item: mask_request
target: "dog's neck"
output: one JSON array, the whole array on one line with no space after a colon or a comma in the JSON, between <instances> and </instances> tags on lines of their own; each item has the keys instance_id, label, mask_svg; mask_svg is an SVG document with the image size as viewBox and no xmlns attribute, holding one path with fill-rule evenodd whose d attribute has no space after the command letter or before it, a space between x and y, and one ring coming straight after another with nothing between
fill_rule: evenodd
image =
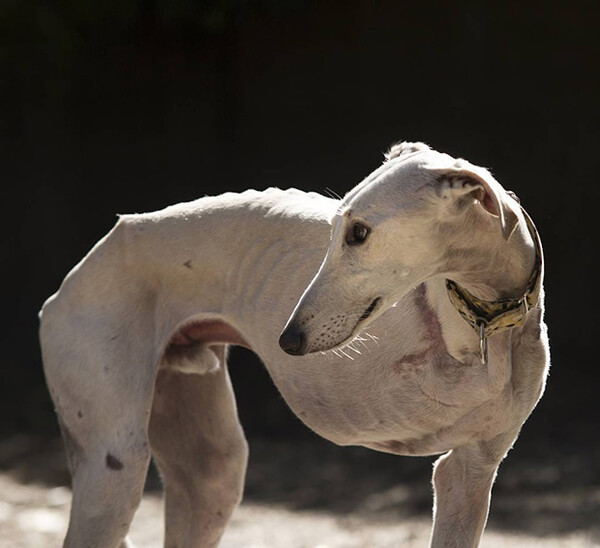
<instances>
[{"instance_id":1,"label":"dog's neck","mask_svg":"<svg viewBox=\"0 0 600 548\"><path fill-rule=\"evenodd\" d=\"M472 235L468 250L463 249L458 241L449 247L451 251L447 254L446 277L453 280L477 298L487 300L522 298L530 282L532 273L536 264L536 249L533 237L521 212L520 220L510 238L506 242L499 230L490 230L476 214L466 218L466 225L475 228L470 230Z\"/></svg>"},{"instance_id":2,"label":"dog's neck","mask_svg":"<svg viewBox=\"0 0 600 548\"><path fill-rule=\"evenodd\" d=\"M456 359L462 362L470 360L488 360L481 353L481 341L473 327L451 300L446 283L446 279L451 279L475 297L487 301L495 301L501 299L522 299L530 284L532 273L536 267L536 248L531 234L523 216L508 241L504 240L499 230L492 230L490 226L475 225L476 220L467 220L462 235L457 231L446 255L447 261L439 273L426 283L428 299L443 328L443 339L447 352ZM506 354L506 338L493 336L489 344L493 344L492 353L497 357Z\"/></svg>"}]
</instances>

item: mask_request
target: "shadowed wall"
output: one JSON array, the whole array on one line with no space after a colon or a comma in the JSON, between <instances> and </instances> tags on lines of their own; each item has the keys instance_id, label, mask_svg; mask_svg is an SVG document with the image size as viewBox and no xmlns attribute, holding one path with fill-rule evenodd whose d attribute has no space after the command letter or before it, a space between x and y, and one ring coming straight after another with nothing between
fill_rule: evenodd
<instances>
[{"instance_id":1,"label":"shadowed wall","mask_svg":"<svg viewBox=\"0 0 600 548\"><path fill-rule=\"evenodd\" d=\"M600 376L594 351L597 308L595 254L598 245L596 161L599 142L598 19L592 2L545 5L534 10L508 2L496 8L476 2L427 4L384 1L317 2L308 0L215 2L126 0L100 3L87 0L56 3L8 0L0 10L1 114L3 290L2 363L0 370L0 432L55 431L55 420L44 384L37 340L37 312L45 299L56 290L65 274L114 223L116 213L147 211L208 194L274 186L344 193L380 164L382 153L394 139L423 140L436 148L492 168L502 184L516 192L537 223L545 245L547 264L547 315L552 345L553 367L547 394L533 418L539 432L559 443L581 438L598 416L596 388ZM256 361L249 353L233 352L233 372L244 424L249 435L302 435L305 430L285 408L262 369L244 365Z\"/></svg>"}]
</instances>

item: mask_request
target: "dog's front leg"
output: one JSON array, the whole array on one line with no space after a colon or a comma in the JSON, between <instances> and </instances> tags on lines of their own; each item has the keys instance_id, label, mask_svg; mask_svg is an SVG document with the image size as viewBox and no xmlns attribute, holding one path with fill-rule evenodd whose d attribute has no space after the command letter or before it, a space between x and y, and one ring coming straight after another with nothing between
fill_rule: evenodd
<instances>
[{"instance_id":1,"label":"dog's front leg","mask_svg":"<svg viewBox=\"0 0 600 548\"><path fill-rule=\"evenodd\" d=\"M434 496L434 522L430 548L474 548L478 546L486 523L490 504L491 490L499 464L517 436L516 432L509 434L503 434L489 441L476 441L453 450L439 458L435 464L433 476Z\"/></svg>"}]
</instances>

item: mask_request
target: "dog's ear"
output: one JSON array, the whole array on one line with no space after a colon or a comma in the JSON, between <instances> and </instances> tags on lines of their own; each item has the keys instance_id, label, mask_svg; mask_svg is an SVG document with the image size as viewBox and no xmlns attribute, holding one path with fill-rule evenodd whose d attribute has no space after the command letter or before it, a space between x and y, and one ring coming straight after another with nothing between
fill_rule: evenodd
<instances>
[{"instance_id":1,"label":"dog's ear","mask_svg":"<svg viewBox=\"0 0 600 548\"><path fill-rule=\"evenodd\" d=\"M388 161L402 156L406 156L420 152L431 150L429 146L424 143L420 142L398 142L393 144L384 155L386 161Z\"/></svg>"},{"instance_id":2,"label":"dog's ear","mask_svg":"<svg viewBox=\"0 0 600 548\"><path fill-rule=\"evenodd\" d=\"M512 234L519 220L517 213L520 207L517 201L509 195L488 170L476 166L463 164L459 161L456 166L448 169L437 169L433 170L439 175L439 191L443 197L453 196L462 199L469 197L476 199L484 210L498 218L504 239L508 240Z\"/></svg>"}]
</instances>

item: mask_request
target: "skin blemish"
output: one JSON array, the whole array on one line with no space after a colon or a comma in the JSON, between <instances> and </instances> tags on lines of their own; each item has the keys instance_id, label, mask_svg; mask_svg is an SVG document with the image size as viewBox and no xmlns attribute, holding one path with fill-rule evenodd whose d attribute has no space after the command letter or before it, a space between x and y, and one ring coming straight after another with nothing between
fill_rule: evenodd
<instances>
[{"instance_id":1,"label":"skin blemish","mask_svg":"<svg viewBox=\"0 0 600 548\"><path fill-rule=\"evenodd\" d=\"M77 414L78 418L82 418L83 416L83 414L80 409Z\"/></svg>"},{"instance_id":2,"label":"skin blemish","mask_svg":"<svg viewBox=\"0 0 600 548\"><path fill-rule=\"evenodd\" d=\"M422 363L437 349L436 345L433 345L421 351L410 353L405 355L396 362L395 366L398 370L405 366L414 366Z\"/></svg>"},{"instance_id":3,"label":"skin blemish","mask_svg":"<svg viewBox=\"0 0 600 548\"><path fill-rule=\"evenodd\" d=\"M191 260L188 260L182 265L189 269L193 269Z\"/></svg>"},{"instance_id":4,"label":"skin blemish","mask_svg":"<svg viewBox=\"0 0 600 548\"><path fill-rule=\"evenodd\" d=\"M107 453L105 461L106 463L107 468L111 469L112 470L118 471L123 469L123 465L121 461L120 461L110 453Z\"/></svg>"}]
</instances>

